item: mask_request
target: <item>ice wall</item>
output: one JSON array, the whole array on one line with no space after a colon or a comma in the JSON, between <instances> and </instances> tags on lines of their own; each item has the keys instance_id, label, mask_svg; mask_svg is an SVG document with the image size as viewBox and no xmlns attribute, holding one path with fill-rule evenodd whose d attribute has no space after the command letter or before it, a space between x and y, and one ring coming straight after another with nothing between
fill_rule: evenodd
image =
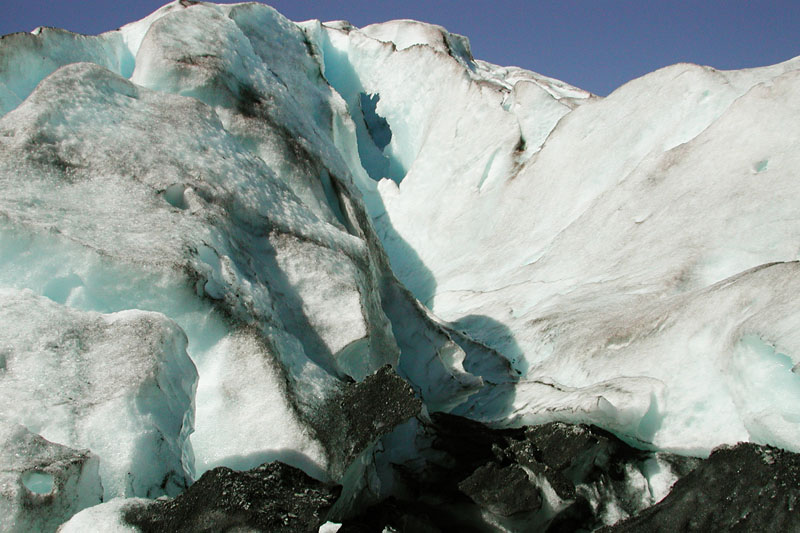
<instances>
[{"instance_id":1,"label":"ice wall","mask_svg":"<svg viewBox=\"0 0 800 533\"><path fill-rule=\"evenodd\" d=\"M641 446L654 446L691 454L707 454L716 444L750 440L797 448L796 411L787 405L796 392L797 347L793 332L756 317L770 308L784 308L790 322L798 316L772 288L793 284L792 264L758 273L763 265L797 260L798 224L791 204L795 189L798 60L759 69L725 72L695 65L677 64L631 82L604 100L534 73L482 63L452 48L444 30L402 20L359 30L340 23L322 26L321 46L330 69L347 59L349 78L359 83L332 85L345 95L360 91L381 96L375 110L390 126L393 135L387 149L403 163L403 179L380 180L374 222L397 276L433 313L505 355L524 376L519 385L484 391L460 411L491 422L531 423L557 419L598 424ZM780 398L759 389L765 375L787 387ZM785 365L754 355L772 349L786 356ZM767 344L763 350L744 349L753 337ZM758 305L740 295L741 291L760 293ZM764 423L755 428L752 411L762 412Z\"/></svg>"},{"instance_id":2,"label":"ice wall","mask_svg":"<svg viewBox=\"0 0 800 533\"><path fill-rule=\"evenodd\" d=\"M247 469L276 458L346 487L336 512L390 493L391 479L374 459L389 446L398 461L413 458L420 425L429 412L454 412L501 426L563 421L597 424L636 446L704 456L716 445L744 440L798 449L798 316L792 304L800 228L793 211L797 169L798 61L746 71L724 72L680 64L633 81L604 100L543 75L473 59L466 38L411 20L357 28L344 22L293 24L268 6L178 1L116 31L90 37L47 28L0 39L0 355L0 395L6 394L3 416L56 445L89 450L106 497L175 494L212 466ZM79 510L67 505L53 522ZM47 477L35 477L33 486L47 488Z\"/></svg>"},{"instance_id":3,"label":"ice wall","mask_svg":"<svg viewBox=\"0 0 800 533\"><path fill-rule=\"evenodd\" d=\"M400 422L391 403L370 400L371 420L350 416L351 402L366 402L374 390L358 386L388 364L407 379L431 409L448 410L470 398L485 382L465 369L469 355L481 352L495 378L512 379L498 353L466 342L427 313L396 280L353 181L371 181L360 164L355 124L341 96L325 81L320 53L303 30L267 6L175 2L120 30L94 37L47 29L3 40L1 86L10 92L0 128L0 307L8 314L0 340L10 370L2 376L4 393L24 399L26 409L7 403L9 418L60 444L89 449L97 456L105 498L177 494L205 470L221 465L246 469L277 458L321 479L359 478L350 465ZM387 398L408 393L405 382L388 376L377 381ZM23 69L33 48L46 58L40 67Z\"/></svg>"}]
</instances>

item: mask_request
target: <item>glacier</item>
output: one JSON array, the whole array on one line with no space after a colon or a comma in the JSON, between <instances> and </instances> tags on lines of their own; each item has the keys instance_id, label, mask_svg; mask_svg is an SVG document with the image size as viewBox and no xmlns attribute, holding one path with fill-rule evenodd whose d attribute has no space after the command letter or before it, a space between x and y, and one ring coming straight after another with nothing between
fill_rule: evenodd
<instances>
[{"instance_id":1,"label":"glacier","mask_svg":"<svg viewBox=\"0 0 800 533\"><path fill-rule=\"evenodd\" d=\"M430 24L404 19L357 28L345 21L293 23L263 3L223 4L179 0L119 29L91 37L49 27L0 38L0 414L2 531L142 531L233 527L293 531L448 529L504 531L654 527L678 513L705 479L726 479L737 460L789 503L765 514L765 502L748 521L773 516L776 531L800 527L791 503L800 498L800 315L793 296L800 288L800 222L793 205L800 161L800 60L736 72L680 63L631 81L604 98L537 73L474 59L467 38ZM294 486L309 499L292 502ZM207 516L191 524L179 516Z\"/></svg>"}]
</instances>

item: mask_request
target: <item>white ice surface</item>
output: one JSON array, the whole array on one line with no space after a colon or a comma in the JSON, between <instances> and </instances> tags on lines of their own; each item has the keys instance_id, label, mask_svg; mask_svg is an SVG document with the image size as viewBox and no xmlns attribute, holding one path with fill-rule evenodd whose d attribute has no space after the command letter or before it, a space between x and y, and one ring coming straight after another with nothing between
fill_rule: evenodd
<instances>
[{"instance_id":1,"label":"white ice surface","mask_svg":"<svg viewBox=\"0 0 800 533\"><path fill-rule=\"evenodd\" d=\"M192 440L195 458L185 457L184 467L195 476L220 463L245 469L271 459L281 459L326 478L327 456L310 421L345 379L361 379L386 363L397 364L400 351L382 305L381 290L397 285L351 187L351 165L357 162L355 127L340 96L326 83L303 31L264 5L219 6L199 4L184 8L176 2L141 22L122 28L127 49L136 59L130 77L85 53L81 44L102 42L66 34L54 53L75 53L44 80L0 121L0 205L0 286L29 290L70 308L99 313L154 311L172 319L188 336L187 352L199 370ZM418 376L431 401L445 408L464 400L481 381L460 367L464 354L426 314L415 308L405 346L411 358L431 366ZM413 298L403 292L403 304L414 308ZM432 383L449 384L440 391Z\"/></svg>"},{"instance_id":2,"label":"white ice surface","mask_svg":"<svg viewBox=\"0 0 800 533\"><path fill-rule=\"evenodd\" d=\"M776 306L786 310L788 323L798 318L770 286L791 283L791 273L753 274L726 288L715 284L761 264L798 259L800 224L792 204L798 167L798 60L759 69L727 72L681 63L631 82L604 99L589 97L536 75L476 62L474 71L436 50L430 42L437 31L396 36L406 22L362 31L329 25L322 46L328 70L347 60L350 83L332 82L345 99L356 90L380 96L376 112L388 121L393 139L383 152L402 172L363 191L395 273L435 314L506 355L527 378L502 394L486 396L466 412L476 417L525 423L558 419L596 423L640 444L704 455L717 444L750 440L799 449L796 374L789 371L800 359L794 332L757 318ZM760 306L742 302L741 291L762 293ZM749 334L765 341L767 348L754 349ZM779 383L780 394L769 393L763 383ZM400 82L405 71L425 73ZM771 356L774 346L793 346Z\"/></svg>"},{"instance_id":3,"label":"white ice surface","mask_svg":"<svg viewBox=\"0 0 800 533\"><path fill-rule=\"evenodd\" d=\"M659 502L668 495L674 483L678 480L678 476L673 472L670 464L657 454L656 456L648 459L642 464L642 472L647 480L650 495L652 499L651 503L654 504Z\"/></svg>"},{"instance_id":4,"label":"white ice surface","mask_svg":"<svg viewBox=\"0 0 800 533\"><path fill-rule=\"evenodd\" d=\"M266 462L278 460L303 469L310 474L323 479L327 477L324 468L326 461L324 452L303 427L296 423L287 400L286 385L282 382L279 371L273 367L262 345L251 335L228 335L212 348L198 370L202 377L198 389L198 398L203 399L198 405L195 429L192 441L197 459L196 466L198 474L217 466L225 466L236 469L248 469Z\"/></svg>"},{"instance_id":5,"label":"white ice surface","mask_svg":"<svg viewBox=\"0 0 800 533\"><path fill-rule=\"evenodd\" d=\"M106 533L137 533L139 529L124 522L123 517L126 510L137 505L145 505L151 501L140 498L115 498L104 503L82 511L63 524L58 529L58 533L86 533L96 531Z\"/></svg>"},{"instance_id":6,"label":"white ice surface","mask_svg":"<svg viewBox=\"0 0 800 533\"><path fill-rule=\"evenodd\" d=\"M132 251L148 261L169 262L181 249L177 235L188 226L175 218L182 210L172 209L168 201L155 197L166 209L162 211L166 220L130 225L123 221L136 210L140 216L147 210L136 208L136 196L125 185L109 183L100 177L77 187L83 191L59 192L62 215L52 218L68 234L83 235L78 242L96 239L91 247L85 247L68 239L23 230L8 221L0 235L4 252L0 262L0 278L4 285L29 288L54 300L81 309L108 312L137 308L159 311L175 319L190 337L188 351L200 367L219 365L220 361L208 357L227 357L227 353L217 347L227 339L229 326L208 304L201 303L185 281L170 271L116 264L91 250L94 246L121 249L131 246L122 256ZM284 402L259 400L261 407L255 409L259 414L272 417L261 421L262 428L257 439L251 433L233 432L226 435L226 450L240 448L234 455L250 454L256 446L260 451L313 448L304 432L295 422L290 407ZM201 381L199 404L203 406L203 414L212 417L198 422L197 447L200 474L206 464L219 460L221 451L208 449L205 443L220 441L213 429L215 420L223 419L232 424L238 419L231 417L231 407L211 413L205 405L205 396L225 399L224 387L239 387L242 379L221 383ZM204 288L213 292L211 283L224 287L223 264L213 250L203 246L198 254L198 268L208 273L209 281ZM109 233L89 219L81 219L78 215L89 198L89 208L119 217L115 232ZM32 183L28 190L16 190L20 194L38 198L46 206L48 195ZM197 209L197 197L189 187L184 193L189 209ZM281 380L272 379L258 385L269 392L275 390ZM231 406L231 401L216 401L214 406ZM148 237L148 231L162 232L162 237ZM276 418L285 420L281 429L273 423ZM299 437L302 442L287 443L291 436ZM320 461L321 452L313 452L314 461ZM35 219L37 215L28 212L26 219ZM264 394L254 394L256 400ZM51 216L42 211L43 218ZM102 135L102 130L91 133ZM14 201L9 194L7 200Z\"/></svg>"},{"instance_id":7,"label":"white ice surface","mask_svg":"<svg viewBox=\"0 0 800 533\"><path fill-rule=\"evenodd\" d=\"M103 489L98 471L99 465L98 457L85 450L78 450L50 442L29 431L25 427L5 419L0 419L0 514L0 532L17 533L32 531L54 531L56 527L75 513L102 501Z\"/></svg>"},{"instance_id":8,"label":"white ice surface","mask_svg":"<svg viewBox=\"0 0 800 533\"><path fill-rule=\"evenodd\" d=\"M312 418L345 380L362 378L386 363L395 364L432 410L456 410L490 422L517 424L557 419L600 424L636 444L702 456L719 443L749 440L797 449L800 345L794 304L800 225L794 207L800 163L798 61L732 73L683 63L632 81L604 99L540 74L472 59L467 40L435 26L401 20L358 30L343 23L291 23L267 6L171 3L143 20L94 38L46 28L0 41L0 284L54 312L49 320L90 320L114 330L145 321L174 345L147 353L185 359L176 375L188 370L184 348L199 371L193 451L179 444L193 425L182 418L193 399L188 381L118 420L130 436L144 428L141 412L170 413L170 458L156 466L180 464L187 478L219 463L244 468L278 457L322 478L331 473ZM20 381L16 390L35 407L24 413L31 428L97 452L105 476L125 461L102 463L104 442L80 445L63 425L48 425L41 406L49 396ZM56 381L64 376L45 364L55 345L35 350L30 371ZM31 337L2 330L14 362ZM498 351L523 375L518 385L496 358ZM130 347L124 337L107 345L112 355ZM384 120L392 134L385 147L376 128ZM112 482L109 494L130 493ZM61 343L63 332L47 330Z\"/></svg>"},{"instance_id":9,"label":"white ice surface","mask_svg":"<svg viewBox=\"0 0 800 533\"><path fill-rule=\"evenodd\" d=\"M191 449L187 441L193 418L193 391L196 379L194 367L185 352L186 337L175 323L156 313L128 311L104 315L73 310L27 291L0 288L0 321L4 326L0 341L4 370L0 379L0 417L19 424L53 442L80 449L87 448L98 456L105 496L154 496L179 493L192 479Z\"/></svg>"}]
</instances>

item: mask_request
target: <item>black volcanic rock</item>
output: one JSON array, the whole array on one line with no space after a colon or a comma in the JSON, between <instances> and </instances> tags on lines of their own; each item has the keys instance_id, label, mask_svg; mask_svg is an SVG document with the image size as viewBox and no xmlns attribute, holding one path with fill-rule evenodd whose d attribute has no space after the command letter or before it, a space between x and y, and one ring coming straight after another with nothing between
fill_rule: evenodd
<instances>
[{"instance_id":1,"label":"black volcanic rock","mask_svg":"<svg viewBox=\"0 0 800 533\"><path fill-rule=\"evenodd\" d=\"M658 457L677 477L690 471L700 460L649 452L632 448L612 434L592 426L553 423L516 429L493 429L475 421L448 414L435 413L423 425L428 447L421 449L424 465L393 465L403 487L397 497L373 506L360 515L344 521L343 531L379 531L388 526L400 531L413 520L432 531L494 531L500 529L512 531L561 531L592 530L611 522L620 515L631 516L652 504L652 497L647 487L645 463Z\"/></svg>"},{"instance_id":2,"label":"black volcanic rock","mask_svg":"<svg viewBox=\"0 0 800 533\"><path fill-rule=\"evenodd\" d=\"M337 450L337 455L330 457L333 471L343 473L349 464L373 442L381 436L391 432L395 427L418 414L423 406L421 400L415 396L412 388L388 364L360 382L349 383L343 386L340 394L331 398L317 416L315 426L319 437L328 450Z\"/></svg>"},{"instance_id":3,"label":"black volcanic rock","mask_svg":"<svg viewBox=\"0 0 800 533\"><path fill-rule=\"evenodd\" d=\"M677 482L668 496L659 503L627 521L603 530L609 532L672 532L676 531L697 532L719 531L742 532L800 532L800 455L772 447L746 443L732 447L718 448L692 472Z\"/></svg>"},{"instance_id":4,"label":"black volcanic rock","mask_svg":"<svg viewBox=\"0 0 800 533\"><path fill-rule=\"evenodd\" d=\"M207 472L183 494L170 501L158 500L151 504L132 508L125 513L124 518L129 524L139 527L143 533L245 531L299 533L316 532L325 521L327 511L339 496L341 488L315 480L300 470L279 462L272 462L247 471L238 472L224 467L216 468Z\"/></svg>"},{"instance_id":5,"label":"black volcanic rock","mask_svg":"<svg viewBox=\"0 0 800 533\"><path fill-rule=\"evenodd\" d=\"M370 533L388 531L423 533L439 533L444 530L437 526L437 522L434 517L441 514L436 508L419 502L414 503L390 498L367 509L362 515L344 522L337 533ZM452 529L467 533L474 531L468 524L452 524Z\"/></svg>"},{"instance_id":6,"label":"black volcanic rock","mask_svg":"<svg viewBox=\"0 0 800 533\"><path fill-rule=\"evenodd\" d=\"M495 463L490 463L477 469L473 474L458 485L459 490L470 497L475 503L493 513L503 516L510 516L521 512L534 511L540 508L542 504L542 498L536 485L529 478L527 473L518 465L500 466Z\"/></svg>"}]
</instances>

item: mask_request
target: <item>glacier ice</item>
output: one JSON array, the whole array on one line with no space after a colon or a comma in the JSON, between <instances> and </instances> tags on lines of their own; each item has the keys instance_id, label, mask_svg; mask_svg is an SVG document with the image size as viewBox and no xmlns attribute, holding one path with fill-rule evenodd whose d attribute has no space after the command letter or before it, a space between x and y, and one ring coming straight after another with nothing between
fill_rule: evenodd
<instances>
[{"instance_id":1,"label":"glacier ice","mask_svg":"<svg viewBox=\"0 0 800 533\"><path fill-rule=\"evenodd\" d=\"M97 456L85 449L76 449L51 442L33 433L21 425L3 418L0 421L0 493L0 510L4 519L0 522L0 531L6 532L21 531L53 531L62 523L81 510L95 506L102 501L103 490L98 469L100 463Z\"/></svg>"},{"instance_id":2,"label":"glacier ice","mask_svg":"<svg viewBox=\"0 0 800 533\"><path fill-rule=\"evenodd\" d=\"M76 514L58 528L58 533L83 533L87 531L101 531L109 533L135 533L140 530L124 521L124 515L129 509L148 504L152 501L142 498L124 498L120 497L86 509Z\"/></svg>"},{"instance_id":3,"label":"glacier ice","mask_svg":"<svg viewBox=\"0 0 800 533\"><path fill-rule=\"evenodd\" d=\"M174 6L151 20L152 26L139 41L131 81L95 61L77 45L73 51L84 61L66 64L42 80L25 100L2 118L2 243L0 281L43 306L62 305L50 314L80 317L80 312L121 316L161 316L175 346L169 351L141 345L141 357L169 357L179 383L163 400L131 390L131 399L161 415L158 403L173 402L166 439L173 460L100 461L106 496L151 496L178 491L204 470L223 464L245 469L277 457L323 478L342 476L353 453L346 433L331 439L328 424L345 416L338 399L351 380L363 380L387 363L396 365L400 353L387 314L400 304L414 309L405 356L428 365L413 386L444 408L465 399L481 382L459 366L465 353L396 281L349 180L349 168L339 153L331 120L343 107L308 53L302 31L265 6L198 6L186 11ZM111 437L96 430L76 439L67 428L49 429L34 409L23 423L57 441L89 447L107 457L96 441ZM299 74L294 63L274 64L287 58L263 44L252 49L265 25L286 38L287 49L309 68ZM188 32L179 50L169 36L186 24L226 33L228 41L209 40L207 31ZM200 64L186 58L220 55L231 62ZM25 354L37 352L9 336L8 343ZM355 147L347 116L338 116ZM431 387L428 379L442 381L446 388ZM133 438L125 440L132 450L141 448ZM131 485L123 474L129 470L137 481ZM171 472L176 481L164 483L164 475ZM97 402L90 390L84 401ZM195 390L194 367L200 373Z\"/></svg>"},{"instance_id":4,"label":"glacier ice","mask_svg":"<svg viewBox=\"0 0 800 533\"><path fill-rule=\"evenodd\" d=\"M466 38L429 24L405 20L357 28L346 22L291 22L266 5L175 1L140 21L94 37L46 27L0 39L0 397L8 441L30 442L30 453L50 453L46 466L0 464L17 488L1 497L9 513L49 531L86 506L64 530L80 530L97 519L125 531L123 516L138 497L176 496L206 472L222 466L245 471L275 459L345 488L329 517L336 524L404 489L394 465L413 471L433 450L436 413L451 413L500 428L563 422L598 426L651 455L623 474L631 494L595 486L582 496L605 524L662 499L678 477L661 451L705 458L716 446L746 441L800 452L800 341L796 305L800 232L793 204L797 191L800 58L763 68L727 72L683 63L631 81L605 99L537 73L475 60ZM571 506L543 476L503 465L472 472L465 488L501 528L511 508L483 489L505 475L513 485L537 483L537 495L519 504L549 521ZM37 515L26 515L20 499L53 491L63 498ZM73 454L83 466L66 474L54 454Z\"/></svg>"},{"instance_id":5,"label":"glacier ice","mask_svg":"<svg viewBox=\"0 0 800 533\"><path fill-rule=\"evenodd\" d=\"M104 315L71 309L34 294L28 290L0 289L0 320L4 325L4 371L0 380L1 416L53 442L76 448L88 448L99 457L104 497L127 496L155 496L180 493L192 479L192 451L187 439L193 415L193 390L196 379L195 369L185 352L185 337L178 327L162 315L133 310Z\"/></svg>"},{"instance_id":6,"label":"glacier ice","mask_svg":"<svg viewBox=\"0 0 800 533\"><path fill-rule=\"evenodd\" d=\"M394 111L413 118L422 141L406 139L415 156L399 187L378 186L382 209L375 222L399 279L437 315L511 358L525 377L515 389L514 420L540 421L553 416L594 422L649 445L705 455L718 443L761 438L761 429L749 430L726 361L739 337L749 333L769 338L772 343L794 345L793 332L776 333L768 320L744 325L746 304L732 303L727 318L730 337L714 318L715 284L766 263L797 260L797 228L787 221L796 159L797 60L750 71L726 72L690 65L675 65L634 81L604 99L562 91L536 79L516 81L511 90L498 79L480 84L463 82L481 73L460 69L450 82L432 83L431 79L448 75L445 66L416 84L399 84L395 78L404 54L425 56L416 63L438 59L455 69L458 62L423 46L410 48L380 60L350 32L349 53L369 90L381 94L379 108L399 140L403 140L402 121L392 121ZM775 413L767 440L796 450L800 435L785 415ZM683 338L695 324L710 320L708 340ZM776 273L769 281L757 274L752 283L772 286L792 282ZM620 392L619 380L638 383L626 400L613 400ZM582 397L565 401L576 414L565 414L558 389ZM391 99L397 91L426 94L423 100L406 95L398 105ZM768 411L783 412L782 401L774 398ZM535 402L527 403L525 391L534 387ZM732 293L752 284L740 279ZM427 108L416 115L409 103ZM537 384L553 383L550 394ZM781 303L764 301L760 310ZM671 327L678 320L686 329Z\"/></svg>"}]
</instances>

